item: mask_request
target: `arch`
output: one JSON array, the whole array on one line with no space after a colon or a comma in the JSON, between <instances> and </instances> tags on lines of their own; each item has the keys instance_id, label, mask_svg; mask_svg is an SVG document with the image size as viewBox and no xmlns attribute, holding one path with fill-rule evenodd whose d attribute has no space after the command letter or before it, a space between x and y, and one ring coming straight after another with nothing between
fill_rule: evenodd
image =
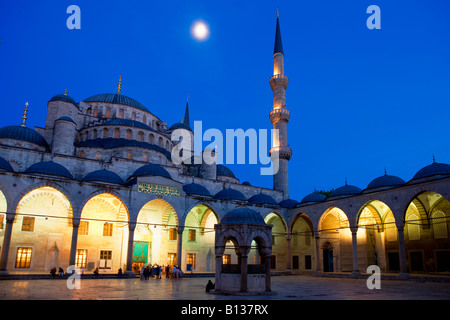
<instances>
[{"instance_id":1,"label":"arch","mask_svg":"<svg viewBox=\"0 0 450 320\"><path fill-rule=\"evenodd\" d=\"M76 218L81 218L81 213L84 208L89 201L94 198L101 195L107 195L115 198L119 201L120 201L123 206L123 209L125 213L126 211L127 219L125 220L132 222L132 215L130 211L130 207L126 200L124 200L120 194L111 189L99 189L91 193L82 200L79 205L79 210L80 216L76 216Z\"/></svg>"},{"instance_id":2,"label":"arch","mask_svg":"<svg viewBox=\"0 0 450 320\"><path fill-rule=\"evenodd\" d=\"M264 218L264 220L266 223L267 224L272 224L271 221L272 223L275 219L279 219L284 229L284 233L287 233L288 229L288 227L285 220L284 219L278 212L274 211L270 211Z\"/></svg>"},{"instance_id":3,"label":"arch","mask_svg":"<svg viewBox=\"0 0 450 320\"><path fill-rule=\"evenodd\" d=\"M343 210L335 206L333 206L324 211L319 220L318 229L319 232L324 231L331 231L336 229L349 228L350 226L347 216Z\"/></svg>"}]
</instances>

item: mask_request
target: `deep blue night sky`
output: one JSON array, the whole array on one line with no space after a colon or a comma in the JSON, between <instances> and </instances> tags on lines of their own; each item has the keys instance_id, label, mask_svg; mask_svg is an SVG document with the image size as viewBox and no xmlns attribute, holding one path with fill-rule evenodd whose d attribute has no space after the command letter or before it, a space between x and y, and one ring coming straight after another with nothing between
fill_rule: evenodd
<instances>
[{"instance_id":1,"label":"deep blue night sky","mask_svg":"<svg viewBox=\"0 0 450 320\"><path fill-rule=\"evenodd\" d=\"M290 162L290 197L299 201L315 188L327 190L343 186L346 177L349 183L364 189L371 180L387 172L409 181L420 168L432 163L433 153L437 162L450 163L449 133L450 103L450 1L390 1L378 0L330 1L109 1L54 1L1 1L0 6L0 126L20 124L25 102L29 100L28 127L44 127L48 100L68 87L68 94L78 101L99 93L116 92L118 79L122 74L122 93L137 100L170 126L184 115L186 95L189 94L191 121L202 120L204 129L271 129L269 115L272 105L272 93L269 84L273 63L272 59L277 7L280 11L280 21L285 57L285 72L290 81L286 94L286 104L292 115L288 127L288 142L294 153ZM259 175L260 165L228 165L242 182L248 180L253 185L272 188L272 177ZM211 35L206 42L195 41L190 34L190 26L198 18L209 23ZM381 7L381 30L370 30L366 27L367 7L373 4ZM81 8L81 30L70 30L66 27L67 7L73 4Z\"/></svg>"}]
</instances>

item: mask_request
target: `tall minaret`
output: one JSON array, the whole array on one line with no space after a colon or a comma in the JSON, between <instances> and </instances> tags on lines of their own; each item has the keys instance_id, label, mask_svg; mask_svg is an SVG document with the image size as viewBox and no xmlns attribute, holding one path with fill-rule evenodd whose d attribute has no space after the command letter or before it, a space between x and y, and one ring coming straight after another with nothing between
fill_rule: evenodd
<instances>
[{"instance_id":1,"label":"tall minaret","mask_svg":"<svg viewBox=\"0 0 450 320\"><path fill-rule=\"evenodd\" d=\"M277 16L275 42L273 55L274 63L273 75L270 79L270 85L273 91L273 108L270 114L270 120L273 125L274 130L273 139L273 146L270 151L272 156L278 156L279 160L279 165L278 172L273 177L273 189L283 191L283 195L284 199L289 198L288 163L292 154L291 148L287 145L287 124L290 117L290 113L286 108L285 91L288 85L288 78L284 73L284 54L282 45L278 9L277 12Z\"/></svg>"}]
</instances>

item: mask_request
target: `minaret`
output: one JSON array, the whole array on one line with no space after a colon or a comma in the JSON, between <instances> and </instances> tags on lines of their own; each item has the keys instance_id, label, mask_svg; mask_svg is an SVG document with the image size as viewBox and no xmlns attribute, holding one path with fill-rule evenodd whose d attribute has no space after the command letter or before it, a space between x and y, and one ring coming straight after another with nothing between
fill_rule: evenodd
<instances>
[{"instance_id":1,"label":"minaret","mask_svg":"<svg viewBox=\"0 0 450 320\"><path fill-rule=\"evenodd\" d=\"M274 63L273 75L270 79L270 85L273 92L273 108L270 114L270 120L273 125L274 132L273 137L273 146L270 151L272 157L278 156L279 162L278 171L273 176L273 189L282 191L284 199L289 198L288 163L292 154L291 148L287 145L287 124L290 117L290 113L286 108L285 91L288 85L288 78L284 73L284 54L282 45L278 9L277 12L277 16L275 42L273 55Z\"/></svg>"}]
</instances>

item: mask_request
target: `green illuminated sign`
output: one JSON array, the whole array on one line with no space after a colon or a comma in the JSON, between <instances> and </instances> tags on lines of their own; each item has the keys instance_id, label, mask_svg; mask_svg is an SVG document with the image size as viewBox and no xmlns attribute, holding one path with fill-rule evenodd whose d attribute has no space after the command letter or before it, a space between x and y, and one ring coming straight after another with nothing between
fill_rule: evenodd
<instances>
[{"instance_id":1,"label":"green illuminated sign","mask_svg":"<svg viewBox=\"0 0 450 320\"><path fill-rule=\"evenodd\" d=\"M139 183L138 188L138 192L141 192L154 194L166 196L172 196L179 197L180 195L180 189L175 187L159 185L144 183Z\"/></svg>"}]
</instances>

